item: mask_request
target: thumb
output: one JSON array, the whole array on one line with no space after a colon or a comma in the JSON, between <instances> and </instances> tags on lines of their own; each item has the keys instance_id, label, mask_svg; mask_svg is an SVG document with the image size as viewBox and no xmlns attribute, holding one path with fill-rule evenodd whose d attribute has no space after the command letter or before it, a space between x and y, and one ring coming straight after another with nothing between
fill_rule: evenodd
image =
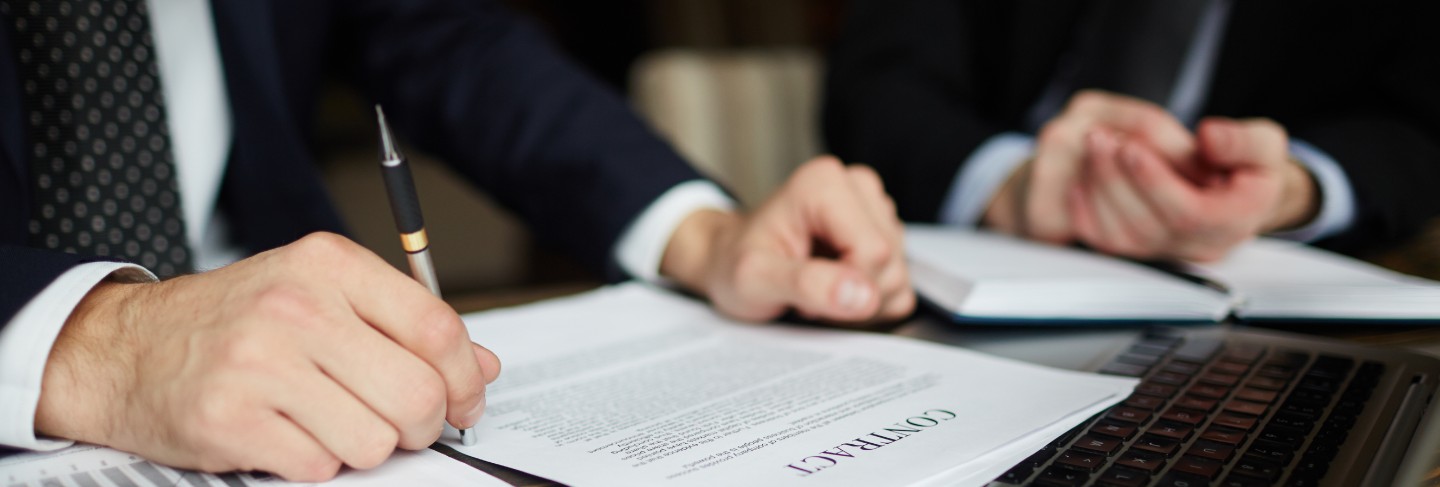
<instances>
[{"instance_id":1,"label":"thumb","mask_svg":"<svg viewBox=\"0 0 1440 487\"><path fill-rule=\"evenodd\" d=\"M1288 137L1283 127L1271 120L1262 118L1238 120L1218 117L1214 117L1201 121L1197 131L1200 147L1206 161L1217 166L1233 168L1262 165L1286 160L1288 152Z\"/></svg>"},{"instance_id":2,"label":"thumb","mask_svg":"<svg viewBox=\"0 0 1440 487\"><path fill-rule=\"evenodd\" d=\"M819 319L842 321L859 321L871 318L879 311L880 299L877 285L866 278L862 272L851 266L837 261L819 258L788 259L775 255L766 266L767 270L759 277L758 288L763 288L762 293L781 300L807 317Z\"/></svg>"}]
</instances>

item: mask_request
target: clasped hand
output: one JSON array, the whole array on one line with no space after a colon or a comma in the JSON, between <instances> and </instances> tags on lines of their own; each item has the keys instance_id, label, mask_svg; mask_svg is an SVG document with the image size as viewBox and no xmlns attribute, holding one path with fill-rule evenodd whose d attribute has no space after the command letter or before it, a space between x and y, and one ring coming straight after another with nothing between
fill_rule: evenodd
<instances>
[{"instance_id":1,"label":"clasped hand","mask_svg":"<svg viewBox=\"0 0 1440 487\"><path fill-rule=\"evenodd\" d=\"M1289 156L1287 134L1281 126L1268 119L1239 120L1215 117L1202 120L1194 134L1161 108L1145 101L1102 92L1087 91L1076 95L1061 114L1044 126L1037 138L1035 154L999 191L985 214L985 223L999 230L1054 243L1079 242L1103 252L1132 258L1213 261L1224 257L1231 249L1259 234L1298 227L1313 219L1318 203L1317 190L1308 172Z\"/></svg>"}]
</instances>

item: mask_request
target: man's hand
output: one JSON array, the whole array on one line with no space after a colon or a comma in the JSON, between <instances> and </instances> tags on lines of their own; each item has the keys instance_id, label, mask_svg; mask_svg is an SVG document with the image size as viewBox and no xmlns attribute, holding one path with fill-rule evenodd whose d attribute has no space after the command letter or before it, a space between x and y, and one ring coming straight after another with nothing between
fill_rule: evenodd
<instances>
[{"instance_id":1,"label":"man's hand","mask_svg":"<svg viewBox=\"0 0 1440 487\"><path fill-rule=\"evenodd\" d=\"M1182 163L1191 159L1195 151L1195 141L1181 123L1159 106L1139 99L1098 91L1081 91L1071 99L1062 113L1047 123L1038 134L1034 158L1018 169L996 194L984 215L984 223L1002 232L1024 236L1053 243L1069 243L1077 237L1070 212L1066 211L1068 191L1078 182L1087 150L1086 138L1095 128L1104 128L1144 142L1165 159Z\"/></svg>"},{"instance_id":2,"label":"man's hand","mask_svg":"<svg viewBox=\"0 0 1440 487\"><path fill-rule=\"evenodd\" d=\"M475 424L484 408L484 387L499 374L499 361L491 352L471 342L457 314L420 285L364 249L338 235L318 234L219 270L153 284L103 284L91 292L67 321L51 352L35 423L42 434L117 447L169 465L211 471L264 470L298 482L330 479L343 464L362 469L379 465L396 447L421 450L438 438L445 420L461 428Z\"/></svg>"},{"instance_id":3,"label":"man's hand","mask_svg":"<svg viewBox=\"0 0 1440 487\"><path fill-rule=\"evenodd\" d=\"M720 311L744 320L760 321L776 318L790 308L809 318L844 323L863 323L898 319L911 314L916 303L903 255L903 228L879 178L873 170L864 166L844 166L832 157L820 157L800 167L782 188L752 214L743 216L719 211L702 211L688 217L671 237L662 262L661 274L709 298Z\"/></svg>"},{"instance_id":4,"label":"man's hand","mask_svg":"<svg viewBox=\"0 0 1440 487\"><path fill-rule=\"evenodd\" d=\"M1283 128L1267 119L1239 120L1213 118L1202 121L1197 132L1199 149L1198 165L1201 177L1185 177L1175 163L1145 142L1099 127L1088 133L1084 178L1069 191L1070 215L1079 240L1100 251L1130 257L1211 261L1220 259L1231 249L1258 234L1296 227L1312 219L1318 208L1317 190L1307 171L1288 156L1288 138Z\"/></svg>"}]
</instances>

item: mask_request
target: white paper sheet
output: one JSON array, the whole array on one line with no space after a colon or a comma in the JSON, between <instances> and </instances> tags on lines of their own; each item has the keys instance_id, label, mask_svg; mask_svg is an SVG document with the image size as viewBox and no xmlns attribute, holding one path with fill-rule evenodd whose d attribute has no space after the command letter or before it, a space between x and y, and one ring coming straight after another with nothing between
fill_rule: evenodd
<instances>
[{"instance_id":1,"label":"white paper sheet","mask_svg":"<svg viewBox=\"0 0 1440 487\"><path fill-rule=\"evenodd\" d=\"M401 485L505 487L509 484L433 450L398 451L382 465L368 471L344 470L332 481L319 484L291 483L265 474L233 473L219 475L177 470L147 461L136 455L94 445L79 445L54 452L42 453L23 453L0 458L0 485L34 487L64 486L167 487L181 485L196 487L214 486L233 487L274 487L320 485L338 487L385 487Z\"/></svg>"},{"instance_id":2,"label":"white paper sheet","mask_svg":"<svg viewBox=\"0 0 1440 487\"><path fill-rule=\"evenodd\" d=\"M1053 438L1128 395L1136 381L1045 368L910 339L880 334L735 323L721 318L699 303L635 283L553 302L465 317L473 339L495 351L505 364L500 379L489 388L487 413L478 426L479 444L466 447L450 431L442 441L466 454L575 486L826 485L984 484Z\"/></svg>"}]
</instances>

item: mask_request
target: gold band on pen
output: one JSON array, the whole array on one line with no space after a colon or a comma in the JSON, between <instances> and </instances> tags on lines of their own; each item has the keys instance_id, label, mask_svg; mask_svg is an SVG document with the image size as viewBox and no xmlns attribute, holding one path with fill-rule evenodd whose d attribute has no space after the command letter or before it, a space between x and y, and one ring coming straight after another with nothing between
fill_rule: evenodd
<instances>
[{"instance_id":1,"label":"gold band on pen","mask_svg":"<svg viewBox=\"0 0 1440 487\"><path fill-rule=\"evenodd\" d=\"M400 235L403 249L408 253L413 253L425 250L428 246L428 238L424 229L422 229L416 232Z\"/></svg>"}]
</instances>

